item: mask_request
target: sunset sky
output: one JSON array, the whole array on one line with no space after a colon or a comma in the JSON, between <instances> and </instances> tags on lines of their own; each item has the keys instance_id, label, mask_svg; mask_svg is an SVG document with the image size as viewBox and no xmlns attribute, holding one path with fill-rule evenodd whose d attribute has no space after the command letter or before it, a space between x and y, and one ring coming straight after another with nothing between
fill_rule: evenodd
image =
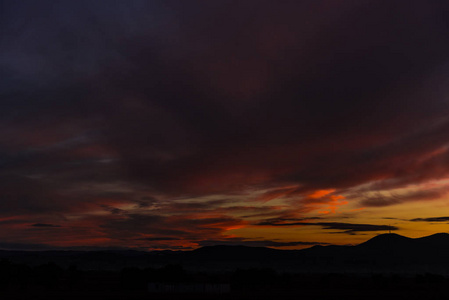
<instances>
[{"instance_id":1,"label":"sunset sky","mask_svg":"<svg viewBox=\"0 0 449 300\"><path fill-rule=\"evenodd\" d=\"M320 244L357 244L389 230L412 238L449 231L449 2L441 0L288 0L284 1L248 0L149 0L105 1L2 0L0 10L1 38L0 57L0 249L93 249L184 250L219 244L275 247L282 249L297 249Z\"/></svg>"}]
</instances>

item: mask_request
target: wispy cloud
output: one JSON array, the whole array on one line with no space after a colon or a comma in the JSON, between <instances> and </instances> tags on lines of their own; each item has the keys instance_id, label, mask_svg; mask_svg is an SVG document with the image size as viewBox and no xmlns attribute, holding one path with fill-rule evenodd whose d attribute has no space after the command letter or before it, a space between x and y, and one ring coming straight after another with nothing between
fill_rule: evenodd
<instances>
[{"instance_id":1,"label":"wispy cloud","mask_svg":"<svg viewBox=\"0 0 449 300\"><path fill-rule=\"evenodd\" d=\"M325 229L342 231L344 233L350 234L354 234L360 232L383 231L398 230L399 228L395 226L387 225L364 224L360 224L337 222L303 222L305 221L298 222L294 222L283 220L269 220L255 224L261 226L304 226L317 226Z\"/></svg>"},{"instance_id":2,"label":"wispy cloud","mask_svg":"<svg viewBox=\"0 0 449 300\"><path fill-rule=\"evenodd\" d=\"M46 228L58 228L62 226L53 224L40 223L36 223L29 226L35 227Z\"/></svg>"},{"instance_id":3,"label":"wispy cloud","mask_svg":"<svg viewBox=\"0 0 449 300\"><path fill-rule=\"evenodd\" d=\"M415 218L410 220L410 221L415 222L449 222L449 217L431 217L429 218Z\"/></svg>"}]
</instances>

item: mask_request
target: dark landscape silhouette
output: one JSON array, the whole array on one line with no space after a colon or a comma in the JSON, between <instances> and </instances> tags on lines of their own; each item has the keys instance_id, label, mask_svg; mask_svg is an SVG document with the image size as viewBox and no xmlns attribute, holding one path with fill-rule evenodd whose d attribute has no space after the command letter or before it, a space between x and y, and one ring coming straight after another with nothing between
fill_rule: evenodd
<instances>
[{"instance_id":1,"label":"dark landscape silhouette","mask_svg":"<svg viewBox=\"0 0 449 300\"><path fill-rule=\"evenodd\" d=\"M449 296L447 285L449 281L449 234L441 233L414 239L391 233L377 236L357 246L316 246L300 250L279 250L261 247L233 246L209 246L190 251L154 251L148 252L128 250L100 251L0 251L0 288L2 299L47 299L51 297L103 299L159 299L246 299L250 297L269 299L276 296L307 296L313 299L333 299L340 297L352 299L369 299L403 297L410 299L442 299Z\"/></svg>"}]
</instances>

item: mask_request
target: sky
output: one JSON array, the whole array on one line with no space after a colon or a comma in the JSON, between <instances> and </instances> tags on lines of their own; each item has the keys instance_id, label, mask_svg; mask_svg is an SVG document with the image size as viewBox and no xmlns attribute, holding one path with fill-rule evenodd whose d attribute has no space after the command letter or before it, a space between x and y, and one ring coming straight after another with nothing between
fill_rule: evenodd
<instances>
[{"instance_id":1,"label":"sky","mask_svg":"<svg viewBox=\"0 0 449 300\"><path fill-rule=\"evenodd\" d=\"M2 0L0 12L0 220L0 250L87 249L187 250L217 244L259 246L294 249L326 244L353 245L389 231L413 238L449 231L449 2L441 0L303 0L267 1L203 0L56 1Z\"/></svg>"}]
</instances>

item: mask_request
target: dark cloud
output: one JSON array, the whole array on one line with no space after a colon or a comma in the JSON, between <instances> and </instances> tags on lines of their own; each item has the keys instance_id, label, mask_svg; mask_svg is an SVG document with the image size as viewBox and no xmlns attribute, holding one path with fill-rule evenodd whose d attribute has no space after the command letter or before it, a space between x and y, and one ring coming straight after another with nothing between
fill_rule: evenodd
<instances>
[{"instance_id":1,"label":"dark cloud","mask_svg":"<svg viewBox=\"0 0 449 300\"><path fill-rule=\"evenodd\" d=\"M272 224L282 224L289 223L287 224L294 223L298 223L302 224L305 223L309 223L310 220L319 220L323 218L319 217L301 218L285 218L279 217L281 218L272 218L268 219L265 221L258 224L259 225L266 225L263 223Z\"/></svg>"},{"instance_id":2,"label":"dark cloud","mask_svg":"<svg viewBox=\"0 0 449 300\"><path fill-rule=\"evenodd\" d=\"M122 247L106 247L84 246L75 246L71 247L57 246L48 244L32 243L16 243L0 242L0 250L24 251L49 251L53 250L62 251L106 251L123 250L127 250L130 248ZM140 250L139 248L134 250Z\"/></svg>"},{"instance_id":3,"label":"dark cloud","mask_svg":"<svg viewBox=\"0 0 449 300\"><path fill-rule=\"evenodd\" d=\"M317 223L318 225L323 227L324 229L341 230L345 232L343 233L354 234L360 232L383 231L395 231L400 229L396 226L386 225L360 224L341 223L335 222L330 222L326 223L324 222L322 223Z\"/></svg>"},{"instance_id":4,"label":"dark cloud","mask_svg":"<svg viewBox=\"0 0 449 300\"><path fill-rule=\"evenodd\" d=\"M107 220L100 226L105 233L112 239L123 239L127 240L132 239L148 240L155 236L162 236L166 238L193 240L199 240L211 238L219 238L223 236L226 230L236 227L240 227L247 223L242 220L224 215L207 216L199 215L192 215L184 214L169 216L131 214L117 219ZM144 237L150 235L150 237Z\"/></svg>"},{"instance_id":5,"label":"dark cloud","mask_svg":"<svg viewBox=\"0 0 449 300\"><path fill-rule=\"evenodd\" d=\"M46 228L58 228L62 226L53 224L40 223L36 223L29 226L35 227Z\"/></svg>"},{"instance_id":6,"label":"dark cloud","mask_svg":"<svg viewBox=\"0 0 449 300\"><path fill-rule=\"evenodd\" d=\"M363 206L379 207L393 205L397 204L402 203L403 199L403 198L397 195L391 195L387 196L382 194L377 194L376 196L372 196L366 197L361 201L360 205Z\"/></svg>"},{"instance_id":7,"label":"dark cloud","mask_svg":"<svg viewBox=\"0 0 449 300\"><path fill-rule=\"evenodd\" d=\"M201 236L220 241L224 229L245 224L236 214L251 218L288 216L310 211L310 204L326 204L334 196L362 184L378 181L375 189L387 190L449 177L449 130L448 73L449 49L448 3L438 0L386 1L226 1L133 1L129 3L81 0L77 1L3 1L0 22L2 29L0 63L4 80L0 86L0 214L5 216L32 215L38 220L50 220L49 215L73 220L103 210L110 212L110 219L90 223L92 232L105 234L112 239L145 237L152 234L195 239ZM443 190L431 189L405 195L384 194L363 198L361 205L375 207L435 199L445 194ZM283 200L298 210L235 203L229 208L230 199L239 196L241 202ZM323 189L335 189L335 193L324 199L307 199L308 193ZM377 227L344 228L332 223L333 229L357 232ZM223 196L219 201L211 196Z\"/></svg>"},{"instance_id":8,"label":"dark cloud","mask_svg":"<svg viewBox=\"0 0 449 300\"><path fill-rule=\"evenodd\" d=\"M112 214L121 214L126 213L126 211L118 208L107 205L101 205L101 207L105 209L105 210L110 212Z\"/></svg>"},{"instance_id":9,"label":"dark cloud","mask_svg":"<svg viewBox=\"0 0 449 300\"><path fill-rule=\"evenodd\" d=\"M75 72L80 79L46 74L51 85L42 85L30 94L20 90L11 93L3 111L14 112L34 127L37 114L48 117L41 127L44 136L54 122L63 124L61 135L77 134L66 122L77 117L86 121L78 129L93 127L101 131L101 138L91 141L113 149L132 180L143 181L164 192L189 193L221 192L238 189L242 178L247 178L245 184L297 181L311 188L349 186L372 179L382 172L389 177L414 174L407 163L391 161L409 154L421 155L448 141L437 137L447 126L430 129L420 135L414 133L430 121L442 117L449 107L436 95L425 105L410 87L427 90L426 83L445 58L449 44L446 25L436 21L443 12L441 2L434 1L424 4L415 1L407 8L398 2L364 3L355 5L347 0L337 5L327 0L319 4L285 2L274 7L270 1L258 2L257 9L247 4L230 5L226 0L213 5L185 4L178 1L162 2L125 7L116 3L103 10L105 1L95 5L81 0L75 4L63 2L52 6L62 17L44 18L47 4L25 6L7 5L13 15L23 13L8 27L12 33L25 20L32 19L34 23L22 28L21 33L4 37L15 52L6 55L23 56L52 66L55 71L64 73L80 65L86 68ZM10 67L17 78L24 77L24 66L17 64ZM279 175L264 174L270 168L276 173L293 165L301 166ZM39 68L29 68L38 74L29 74L27 80L38 80ZM322 144L333 144L333 152L323 152ZM46 164L42 157L28 157L29 160ZM345 164L355 167L352 173L343 172ZM362 149L351 141L363 138ZM34 30L39 39L30 37L28 32ZM405 129L412 134L407 142ZM96 75L87 75L90 67ZM323 17L313 17L312 11ZM294 157L308 157L304 161Z\"/></svg>"},{"instance_id":10,"label":"dark cloud","mask_svg":"<svg viewBox=\"0 0 449 300\"><path fill-rule=\"evenodd\" d=\"M385 225L363 224L359 224L336 222L288 222L277 220L272 221L271 220L258 223L255 225L264 226L318 226L324 228L322 229L338 230L348 234L354 234L360 232L383 231L398 230L399 228L395 226Z\"/></svg>"},{"instance_id":11,"label":"dark cloud","mask_svg":"<svg viewBox=\"0 0 449 300\"><path fill-rule=\"evenodd\" d=\"M139 240L154 241L168 241L179 240L178 238L170 237L151 237L147 238L144 238Z\"/></svg>"},{"instance_id":12,"label":"dark cloud","mask_svg":"<svg viewBox=\"0 0 449 300\"><path fill-rule=\"evenodd\" d=\"M30 178L26 176L2 175L0 173L0 193L2 200L0 203L0 214L7 215L51 212L60 211L67 205L58 201L57 194L58 193L41 180L36 178Z\"/></svg>"},{"instance_id":13,"label":"dark cloud","mask_svg":"<svg viewBox=\"0 0 449 300\"><path fill-rule=\"evenodd\" d=\"M288 242L284 242L269 240L255 240L233 239L229 239L227 240L212 240L200 241L199 244L201 246L225 245L239 245L255 247L285 247L304 246L325 245L329 245L328 243L316 242L304 242L300 241Z\"/></svg>"},{"instance_id":14,"label":"dark cloud","mask_svg":"<svg viewBox=\"0 0 449 300\"><path fill-rule=\"evenodd\" d=\"M258 4L257 9L247 4L231 5L225 1L205 6L194 3L187 6L179 2L144 4L125 8L120 4L108 5L106 12L99 10L105 3L95 5L82 1L78 3L61 3L52 7L67 19L38 17L16 38L12 35L6 38L17 53L36 60L35 55L58 71L65 72L80 63L97 71L96 76L87 76L85 70L78 73L82 80L51 78L52 86L39 88L42 96L15 92L3 111L15 111L33 124L40 109L50 120L57 118L72 135L66 121L82 113L87 126L94 126L93 119L103 119L98 125L104 137L100 142L114 149L127 169L132 180L144 180L159 189L193 193L235 190L241 173L252 184L262 182L292 180L306 184L312 188L335 186L350 186L373 178L381 171L393 178L397 172L412 175L405 164L397 162L384 170L380 169L413 150L419 155L446 143L447 139L437 139L438 132L446 132L443 128L429 131L404 143L404 128L413 133L431 120L442 117L447 110L446 102L434 95L426 104L405 87L426 89L426 82L445 59L449 45L446 25L436 21L444 11L440 2L432 1L425 4L415 1L407 8L397 1L355 5L348 0L336 5L327 0L319 4L288 2L276 5L275 12L269 0ZM262 176L266 169L283 169L292 165L302 165L278 178ZM43 12L48 4L44 3L25 12L15 23L22 23L32 15ZM330 153L318 151L321 142L338 146ZM362 150L349 141L369 137ZM352 175L342 172L344 165L357 166ZM30 39L26 34L33 29L41 39ZM12 13L20 13L25 7L11 6ZM305 162L291 156L299 151L301 157L309 157ZM150 23L167 25L168 19L174 23L165 29ZM265 78L256 77L262 67L266 70ZM322 17L314 17L305 11L321 13ZM100 53L104 53L105 64L99 63ZM236 88L237 79L247 84ZM23 107L29 107L31 113L24 115ZM39 52L39 45L52 45ZM153 12L145 18L145 9ZM17 73L25 71L15 65ZM298 18L297 13L304 13L304 18ZM166 13L163 21L158 13ZM320 163L316 163L315 156L320 156ZM43 126L44 135L49 126ZM191 180L185 181L187 172ZM281 58L292 63L282 63Z\"/></svg>"},{"instance_id":15,"label":"dark cloud","mask_svg":"<svg viewBox=\"0 0 449 300\"><path fill-rule=\"evenodd\" d=\"M416 222L449 222L449 217L432 217L430 218L417 218L409 220L409 221Z\"/></svg>"},{"instance_id":16,"label":"dark cloud","mask_svg":"<svg viewBox=\"0 0 449 300\"><path fill-rule=\"evenodd\" d=\"M54 250L55 246L45 244L29 243L16 243L0 242L0 249L7 250L34 250L39 251Z\"/></svg>"}]
</instances>

